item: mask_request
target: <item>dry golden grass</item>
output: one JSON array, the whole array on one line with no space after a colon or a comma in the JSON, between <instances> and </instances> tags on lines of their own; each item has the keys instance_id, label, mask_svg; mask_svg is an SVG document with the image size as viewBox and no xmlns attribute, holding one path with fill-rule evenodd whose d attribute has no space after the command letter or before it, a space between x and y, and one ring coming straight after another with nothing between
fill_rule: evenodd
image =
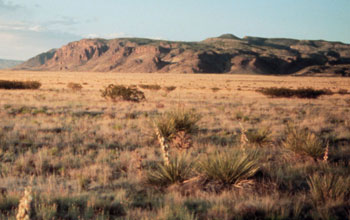
<instances>
[{"instance_id":1,"label":"dry golden grass","mask_svg":"<svg viewBox=\"0 0 350 220\"><path fill-rule=\"evenodd\" d=\"M231 219L236 216L248 219L250 215L265 212L264 219L275 215L300 217L304 207L313 204L307 191L307 177L321 171L334 170L343 175L348 175L350 134L350 94L322 96L314 100L279 98L269 98L255 91L263 87L274 87L328 89L335 92L350 87L350 78L306 77L208 74L156 74L69 72L44 72L0 71L0 80L37 80L43 85L37 90L0 90L0 189L6 189L7 198L0 197L0 218L14 218L16 212L12 210L30 182L37 197L36 213L44 219L60 219L56 204L67 203L71 219L89 219L101 216L106 219L122 216L132 219L186 218L201 219ZM201 117L198 134L192 137L193 147L186 150L194 162L203 156L222 150L240 147L241 125L248 131L269 127L269 144L258 147L261 169L258 173L261 177L254 177L249 187L234 191L215 192L215 183L209 183L203 188L188 190L184 193L172 190L159 192L146 184L145 174L162 162L162 154L154 130L153 123L162 113L178 109L194 109ZM285 151L281 144L285 136L285 127L290 122L301 128L307 128L329 143L329 168L322 166L312 160ZM102 98L100 90L110 84L130 86L145 85L159 85L162 89L157 91L139 88L145 93L146 100L139 103L121 101L113 102ZM78 93L66 87L69 82L83 85ZM314 218L320 217L316 211L325 207L315 207L306 214ZM178 149L170 149L170 158L178 154ZM256 148L255 144L247 142L246 150ZM326 207L331 211L323 214L333 216L332 208ZM290 190L294 192L292 198L287 194ZM76 210L82 205L83 213ZM349 204L341 204L348 210ZM171 91L165 88L177 87ZM173 211L168 207L177 207Z\"/></svg>"}]
</instances>

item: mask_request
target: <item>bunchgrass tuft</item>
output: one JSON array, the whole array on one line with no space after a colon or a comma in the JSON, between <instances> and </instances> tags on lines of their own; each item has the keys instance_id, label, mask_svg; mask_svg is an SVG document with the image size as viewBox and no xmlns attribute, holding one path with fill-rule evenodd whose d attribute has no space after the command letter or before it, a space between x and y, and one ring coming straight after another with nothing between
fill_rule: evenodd
<instances>
[{"instance_id":1,"label":"bunchgrass tuft","mask_svg":"<svg viewBox=\"0 0 350 220\"><path fill-rule=\"evenodd\" d=\"M249 142L260 147L262 147L270 143L271 141L271 130L268 128L259 128L261 129L253 130L249 130L246 132L246 136Z\"/></svg>"},{"instance_id":2,"label":"bunchgrass tuft","mask_svg":"<svg viewBox=\"0 0 350 220\"><path fill-rule=\"evenodd\" d=\"M336 201L343 202L348 200L350 195L350 177L344 177L337 174L330 173L332 174L325 174L323 175L319 174L315 174L309 177L307 182L309 186L312 199L315 204L324 204L328 202L332 202Z\"/></svg>"},{"instance_id":3,"label":"bunchgrass tuft","mask_svg":"<svg viewBox=\"0 0 350 220\"><path fill-rule=\"evenodd\" d=\"M37 81L16 81L0 80L0 89L6 89L10 90L11 89L39 89L41 85L41 83Z\"/></svg>"},{"instance_id":4,"label":"bunchgrass tuft","mask_svg":"<svg viewBox=\"0 0 350 220\"><path fill-rule=\"evenodd\" d=\"M232 151L228 152L217 152L213 154L208 156L204 159L200 161L198 165L198 169L199 173L203 175L207 180L216 182L224 186L237 185L241 182L250 178L259 170L259 167L255 152L251 152L247 153L240 151Z\"/></svg>"},{"instance_id":5,"label":"bunchgrass tuft","mask_svg":"<svg viewBox=\"0 0 350 220\"><path fill-rule=\"evenodd\" d=\"M282 144L286 148L296 153L301 155L305 155L311 157L315 160L319 159L323 157L325 152L325 147L323 141L314 134L306 129L302 129L292 125L288 125L286 131L286 137Z\"/></svg>"}]
</instances>

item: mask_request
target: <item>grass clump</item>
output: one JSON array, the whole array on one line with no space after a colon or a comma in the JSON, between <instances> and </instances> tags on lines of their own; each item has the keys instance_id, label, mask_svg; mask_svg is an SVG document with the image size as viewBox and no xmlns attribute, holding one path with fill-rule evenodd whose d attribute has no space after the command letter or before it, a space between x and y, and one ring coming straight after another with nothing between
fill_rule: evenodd
<instances>
[{"instance_id":1,"label":"grass clump","mask_svg":"<svg viewBox=\"0 0 350 220\"><path fill-rule=\"evenodd\" d=\"M288 125L286 131L286 137L284 141L283 142L283 146L288 149L294 152L299 154L304 155L311 157L315 160L316 160L323 157L325 152L325 148L323 142L313 133L312 133L306 129L301 129L291 125Z\"/></svg>"},{"instance_id":2,"label":"grass clump","mask_svg":"<svg viewBox=\"0 0 350 220\"><path fill-rule=\"evenodd\" d=\"M171 159L168 164L164 164L160 163L157 165L156 169L149 172L148 171L147 177L147 181L149 184L161 187L166 187L172 184L179 183L181 183L186 180L191 176L192 172L193 162L189 162L186 157L182 156L178 156Z\"/></svg>"},{"instance_id":3,"label":"grass clump","mask_svg":"<svg viewBox=\"0 0 350 220\"><path fill-rule=\"evenodd\" d=\"M283 87L279 88L274 87L270 88L263 88L256 90L256 91L268 96L273 97L281 97L290 98L295 97L300 98L315 99L322 95L331 95L332 93L331 91L324 89L319 90L311 88L304 88L292 89Z\"/></svg>"},{"instance_id":4,"label":"grass clump","mask_svg":"<svg viewBox=\"0 0 350 220\"><path fill-rule=\"evenodd\" d=\"M176 86L167 86L165 88L164 86L164 90L167 92L170 92L176 89Z\"/></svg>"},{"instance_id":5,"label":"grass clump","mask_svg":"<svg viewBox=\"0 0 350 220\"><path fill-rule=\"evenodd\" d=\"M259 168L258 162L253 152L249 153L245 153L238 151L233 151L229 152L217 152L200 161L198 165L199 172L204 176L207 180L216 182L224 186L238 185L242 182L255 175Z\"/></svg>"},{"instance_id":6,"label":"grass clump","mask_svg":"<svg viewBox=\"0 0 350 220\"><path fill-rule=\"evenodd\" d=\"M316 204L324 204L328 202L332 202L337 201L343 202L348 200L350 195L350 177L345 177L335 174L326 174L322 175L318 174L314 174L308 178L307 182L310 189L310 193L313 201Z\"/></svg>"},{"instance_id":7,"label":"grass clump","mask_svg":"<svg viewBox=\"0 0 350 220\"><path fill-rule=\"evenodd\" d=\"M262 147L270 143L271 141L271 130L268 128L260 128L262 129L252 130L248 130L248 132L246 134L248 141L253 144L257 145L260 147Z\"/></svg>"},{"instance_id":8,"label":"grass clump","mask_svg":"<svg viewBox=\"0 0 350 220\"><path fill-rule=\"evenodd\" d=\"M143 92L136 89L137 88L126 87L122 85L115 85L111 84L103 90L101 90L101 96L107 99L109 99L113 101L123 100L126 101L139 102L145 99L145 96Z\"/></svg>"},{"instance_id":9,"label":"grass clump","mask_svg":"<svg viewBox=\"0 0 350 220\"><path fill-rule=\"evenodd\" d=\"M161 89L161 86L160 86L156 84L140 84L139 87L143 89L155 90L156 91Z\"/></svg>"},{"instance_id":10,"label":"grass clump","mask_svg":"<svg viewBox=\"0 0 350 220\"><path fill-rule=\"evenodd\" d=\"M77 83L75 83L71 82L67 84L67 87L72 90L74 91L78 91L82 89L83 88L81 84Z\"/></svg>"},{"instance_id":11,"label":"grass clump","mask_svg":"<svg viewBox=\"0 0 350 220\"><path fill-rule=\"evenodd\" d=\"M16 81L0 80L0 89L39 89L41 85L41 83L37 81Z\"/></svg>"}]
</instances>

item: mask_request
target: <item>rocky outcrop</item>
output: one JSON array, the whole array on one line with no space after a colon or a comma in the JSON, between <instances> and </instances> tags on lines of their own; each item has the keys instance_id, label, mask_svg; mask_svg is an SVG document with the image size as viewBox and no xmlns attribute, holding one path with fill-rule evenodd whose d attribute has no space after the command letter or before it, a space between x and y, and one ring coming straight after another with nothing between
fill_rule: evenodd
<instances>
[{"instance_id":1,"label":"rocky outcrop","mask_svg":"<svg viewBox=\"0 0 350 220\"><path fill-rule=\"evenodd\" d=\"M41 54L14 68L17 69L61 71L89 71L112 72L143 72L147 73L160 72L203 73L239 73L262 74L273 74L280 75L285 74L310 75L322 73L343 76L350 76L350 45L336 42L284 39L274 39L254 37L246 37L242 39L230 34L226 34L216 38L210 38L200 42L175 42L135 38L129 38L108 40L102 39L84 39L80 41L70 43L62 48Z\"/></svg>"}]
</instances>

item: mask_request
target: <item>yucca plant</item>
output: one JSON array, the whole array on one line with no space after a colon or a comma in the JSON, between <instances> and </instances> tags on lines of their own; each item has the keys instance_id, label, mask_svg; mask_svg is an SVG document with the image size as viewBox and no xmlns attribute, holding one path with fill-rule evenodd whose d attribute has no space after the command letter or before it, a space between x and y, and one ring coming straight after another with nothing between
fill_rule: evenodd
<instances>
[{"instance_id":1,"label":"yucca plant","mask_svg":"<svg viewBox=\"0 0 350 220\"><path fill-rule=\"evenodd\" d=\"M192 173L193 162L189 161L186 156L176 156L170 160L168 164L159 163L156 168L156 169L148 172L147 175L147 182L152 185L154 185L160 187L164 187L177 183L181 183L186 180L189 179Z\"/></svg>"},{"instance_id":2,"label":"yucca plant","mask_svg":"<svg viewBox=\"0 0 350 220\"><path fill-rule=\"evenodd\" d=\"M310 190L311 197L315 204L323 204L327 202L338 201L345 201L349 199L350 193L350 177L345 177L335 174L326 174L322 175L318 174L314 174L308 178L307 182L309 186Z\"/></svg>"},{"instance_id":3,"label":"yucca plant","mask_svg":"<svg viewBox=\"0 0 350 220\"><path fill-rule=\"evenodd\" d=\"M301 129L291 125L288 125L287 127L285 140L283 142L283 146L288 149L296 153L309 156L316 160L323 157L325 152L325 147L323 142L313 133L305 129Z\"/></svg>"},{"instance_id":4,"label":"yucca plant","mask_svg":"<svg viewBox=\"0 0 350 220\"><path fill-rule=\"evenodd\" d=\"M200 119L200 115L199 115L193 111L189 110L184 110L180 109L182 110L177 110L168 112L161 116L155 121L155 125L158 129L163 137L169 139L170 139L176 135L176 133L182 131L188 134L192 134L196 132L198 129L197 123Z\"/></svg>"},{"instance_id":5,"label":"yucca plant","mask_svg":"<svg viewBox=\"0 0 350 220\"><path fill-rule=\"evenodd\" d=\"M250 152L233 151L229 152L217 152L214 154L208 156L202 160L198 164L198 171L208 180L217 182L225 186L232 185L238 185L242 181L246 180L254 175L259 169L258 160L257 162L256 152Z\"/></svg>"},{"instance_id":6,"label":"yucca plant","mask_svg":"<svg viewBox=\"0 0 350 220\"><path fill-rule=\"evenodd\" d=\"M189 110L185 110L181 109L179 110L171 111L164 114L157 119L156 119L154 123L156 130L159 134L161 136L167 141L165 142L171 143L174 138L181 132L182 132L187 135L191 135L197 132L198 128L197 124L201 117L196 112Z\"/></svg>"}]
</instances>

